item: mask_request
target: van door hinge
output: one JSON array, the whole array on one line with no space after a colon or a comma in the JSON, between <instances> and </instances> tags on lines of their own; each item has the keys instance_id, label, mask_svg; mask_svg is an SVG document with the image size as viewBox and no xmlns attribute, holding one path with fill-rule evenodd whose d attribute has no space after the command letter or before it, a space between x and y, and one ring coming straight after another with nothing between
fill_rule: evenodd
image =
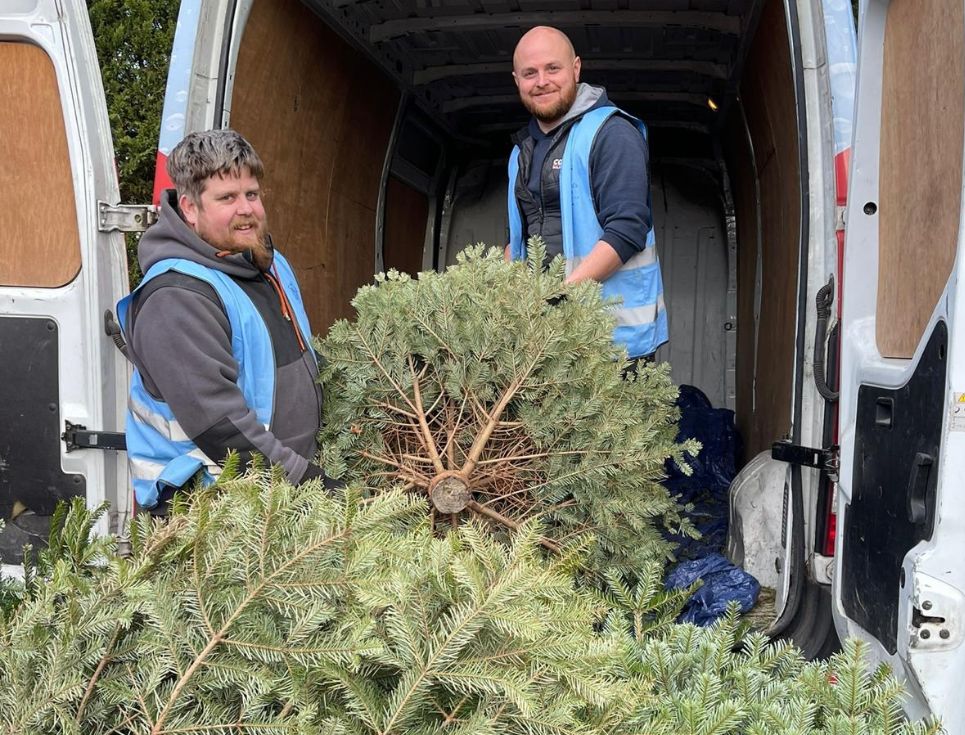
<instances>
[{"instance_id":1,"label":"van door hinge","mask_svg":"<svg viewBox=\"0 0 965 735\"><path fill-rule=\"evenodd\" d=\"M158 220L158 208L152 205L131 205L125 204L111 205L102 201L98 201L98 229L102 232L120 231L125 232L142 232Z\"/></svg>"},{"instance_id":2,"label":"van door hinge","mask_svg":"<svg viewBox=\"0 0 965 735\"><path fill-rule=\"evenodd\" d=\"M916 568L913 573L912 593L910 601L911 607L908 633L910 634L909 648L921 650L949 650L960 646L963 636L962 612L965 608L965 597L959 589Z\"/></svg>"},{"instance_id":3,"label":"van door hinge","mask_svg":"<svg viewBox=\"0 0 965 735\"><path fill-rule=\"evenodd\" d=\"M836 482L839 466L839 450L837 446L821 449L811 448L793 444L788 441L779 441L772 445L771 453L772 459L800 466L816 468L826 472L832 480Z\"/></svg>"},{"instance_id":4,"label":"van door hinge","mask_svg":"<svg viewBox=\"0 0 965 735\"><path fill-rule=\"evenodd\" d=\"M65 421L65 430L61 438L66 443L66 452L82 449L126 450L126 435L122 432L90 431L84 426Z\"/></svg>"}]
</instances>

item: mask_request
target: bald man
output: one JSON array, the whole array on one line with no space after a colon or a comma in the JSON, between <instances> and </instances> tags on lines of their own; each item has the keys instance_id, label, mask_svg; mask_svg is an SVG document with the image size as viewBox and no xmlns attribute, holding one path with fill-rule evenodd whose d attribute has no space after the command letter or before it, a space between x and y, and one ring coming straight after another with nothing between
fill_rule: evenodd
<instances>
[{"instance_id":1,"label":"bald man","mask_svg":"<svg viewBox=\"0 0 965 735\"><path fill-rule=\"evenodd\" d=\"M669 335L660 268L656 255L650 202L647 133L644 124L612 104L604 89L579 82L581 62L567 36L556 29L543 26L531 29L520 39L513 56L513 75L522 103L532 115L529 125L514 136L515 147L510 157L508 203L510 230L507 258L524 259L527 239L539 234L546 244L548 260L562 253L565 259L567 283L591 279L601 283L604 297L616 297L614 341L626 347L629 359L650 358Z\"/></svg>"}]
</instances>

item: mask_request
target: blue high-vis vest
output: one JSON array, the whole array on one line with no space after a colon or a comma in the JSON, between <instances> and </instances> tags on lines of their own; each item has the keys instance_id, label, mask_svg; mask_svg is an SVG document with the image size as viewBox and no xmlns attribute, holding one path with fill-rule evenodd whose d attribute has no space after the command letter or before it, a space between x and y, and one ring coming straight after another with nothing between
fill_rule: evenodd
<instances>
[{"instance_id":1,"label":"blue high-vis vest","mask_svg":"<svg viewBox=\"0 0 965 735\"><path fill-rule=\"evenodd\" d=\"M660 267L656 254L654 232L652 227L647 231L645 249L634 255L602 283L603 298L614 298L621 301L612 308L617 322L613 333L613 341L625 347L630 358L651 354L668 339L668 326ZM644 123L611 106L589 110L573 127L566 141L560 174L560 191L564 258L566 262L566 273L571 273L592 250L604 233L594 207L589 171L589 160L593 141L604 122L614 114L622 114L632 121L646 141L647 133ZM526 248L521 211L515 195L515 183L518 177L520 149L517 145L510 156L509 169L508 205L510 232L510 258L517 260L525 258Z\"/></svg>"},{"instance_id":2,"label":"blue high-vis vest","mask_svg":"<svg viewBox=\"0 0 965 735\"><path fill-rule=\"evenodd\" d=\"M183 430L167 403L152 396L146 388L139 371L135 369L132 377L126 422L127 449L130 472L137 502L143 508L155 507L164 486L179 488L200 471L207 485L221 473L221 467L204 454ZM274 352L269 331L253 302L233 280L223 273L185 259L167 259L158 262L147 271L138 289L162 273L174 271L193 277L210 285L220 298L231 328L232 353L238 364L238 384L248 405L267 429L270 425L275 397L275 367ZM286 260L276 250L273 269L289 301L306 345L311 345L311 331L294 273ZM120 325L127 331L129 309L137 289L117 304Z\"/></svg>"}]
</instances>

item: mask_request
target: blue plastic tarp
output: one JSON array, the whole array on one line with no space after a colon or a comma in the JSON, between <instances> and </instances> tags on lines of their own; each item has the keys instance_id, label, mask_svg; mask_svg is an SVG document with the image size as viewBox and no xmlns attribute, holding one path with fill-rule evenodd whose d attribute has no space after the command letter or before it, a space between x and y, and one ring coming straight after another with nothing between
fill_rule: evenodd
<instances>
[{"instance_id":1,"label":"blue plastic tarp","mask_svg":"<svg viewBox=\"0 0 965 735\"><path fill-rule=\"evenodd\" d=\"M691 502L704 492L725 501L730 484L736 475L736 461L743 445L734 423L734 412L728 409L714 408L704 393L694 386L681 385L677 402L680 412L680 418L677 442L695 438L703 446L697 457L687 454L687 463L693 472L686 476L673 462L666 465L667 477L664 483L671 493L679 496L682 502Z\"/></svg>"},{"instance_id":2,"label":"blue plastic tarp","mask_svg":"<svg viewBox=\"0 0 965 735\"><path fill-rule=\"evenodd\" d=\"M664 485L679 502L691 506L687 516L701 534L700 540L671 535L678 544L676 558L685 560L672 570L666 581L667 590L687 587L699 579L703 584L689 601L680 618L680 622L690 622L703 626L711 624L725 613L730 603L737 602L743 612L749 611L755 604L760 587L756 579L731 563L720 553L726 542L729 514L729 487L736 474L737 461L742 449L742 443L734 423L734 411L714 408L704 393L694 386L682 385L677 403L681 414L677 440L697 439L703 447L696 457L686 455L693 474L687 476L673 464L667 463Z\"/></svg>"},{"instance_id":3,"label":"blue plastic tarp","mask_svg":"<svg viewBox=\"0 0 965 735\"><path fill-rule=\"evenodd\" d=\"M703 558L681 563L667 576L665 584L667 590L685 588L699 579L703 584L689 600L678 620L702 626L710 625L723 615L732 602L739 603L741 613L746 613L754 606L761 586L754 577L730 562L720 554L712 554Z\"/></svg>"}]
</instances>

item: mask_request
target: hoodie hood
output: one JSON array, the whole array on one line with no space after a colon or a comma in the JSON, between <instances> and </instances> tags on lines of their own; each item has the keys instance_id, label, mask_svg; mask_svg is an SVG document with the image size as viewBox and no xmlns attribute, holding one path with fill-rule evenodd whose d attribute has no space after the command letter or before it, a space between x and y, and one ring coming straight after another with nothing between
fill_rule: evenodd
<instances>
[{"instance_id":1,"label":"hoodie hood","mask_svg":"<svg viewBox=\"0 0 965 735\"><path fill-rule=\"evenodd\" d=\"M176 258L188 260L237 278L255 278L262 272L252 263L248 253L235 253L219 258L218 251L195 233L182 218L178 209L176 191L167 189L162 195L158 221L143 234L138 244L138 259L142 272L146 273L148 269L161 260Z\"/></svg>"},{"instance_id":2,"label":"hoodie hood","mask_svg":"<svg viewBox=\"0 0 965 735\"><path fill-rule=\"evenodd\" d=\"M581 116L592 109L611 105L604 88L583 83L577 84L577 94L573 104L569 110L560 121L561 125L573 119Z\"/></svg>"}]
</instances>

